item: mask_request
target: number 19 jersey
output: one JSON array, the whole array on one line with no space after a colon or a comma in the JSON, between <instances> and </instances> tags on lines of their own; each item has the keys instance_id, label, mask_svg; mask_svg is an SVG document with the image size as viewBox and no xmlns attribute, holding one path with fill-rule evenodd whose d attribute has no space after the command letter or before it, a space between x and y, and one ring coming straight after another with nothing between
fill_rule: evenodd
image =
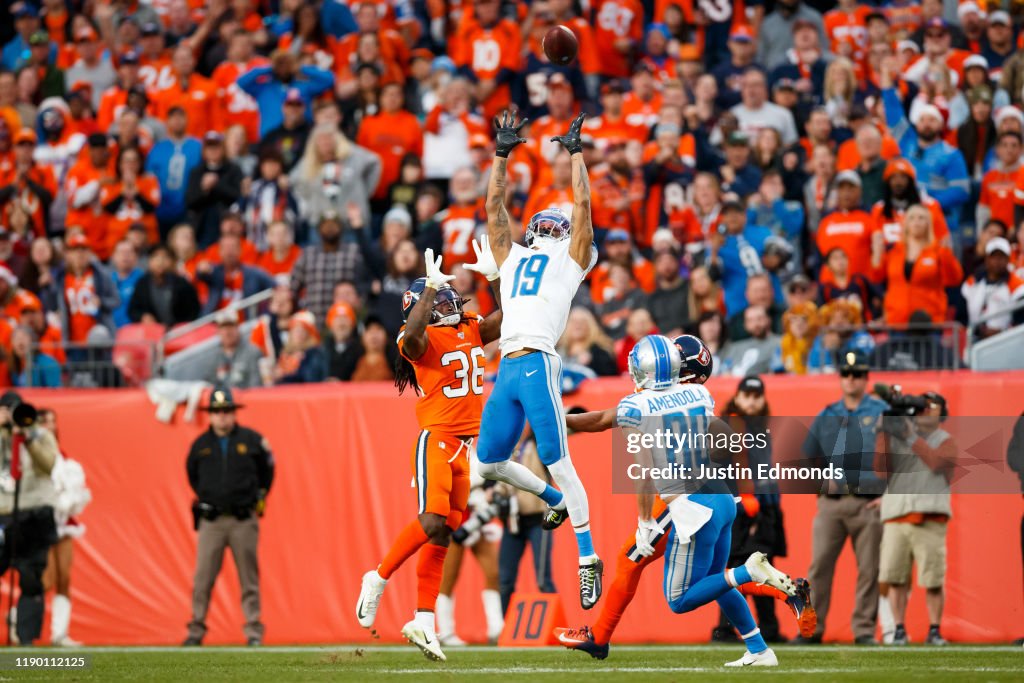
<instances>
[{"instance_id":1,"label":"number 19 jersey","mask_svg":"<svg viewBox=\"0 0 1024 683\"><path fill-rule=\"evenodd\" d=\"M565 328L573 299L581 283L597 260L597 248L592 246L590 265L584 270L570 255L570 239L564 239L535 250L513 243L510 252L500 267L502 320L500 346L502 356L526 348L530 348L556 355L555 347Z\"/></svg>"},{"instance_id":2,"label":"number 19 jersey","mask_svg":"<svg viewBox=\"0 0 1024 683\"><path fill-rule=\"evenodd\" d=\"M427 348L421 357L411 361L421 393L416 406L417 421L421 430L456 436L470 436L479 434L483 403L483 376L486 361L479 329L481 317L465 317L457 326L428 326L427 331ZM397 337L399 351L404 355L405 326Z\"/></svg>"}]
</instances>

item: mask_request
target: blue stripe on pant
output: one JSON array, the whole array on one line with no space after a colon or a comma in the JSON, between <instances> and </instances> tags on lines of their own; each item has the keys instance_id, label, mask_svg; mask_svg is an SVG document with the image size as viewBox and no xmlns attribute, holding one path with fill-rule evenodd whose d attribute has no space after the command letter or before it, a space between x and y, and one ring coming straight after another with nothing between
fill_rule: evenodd
<instances>
[{"instance_id":1,"label":"blue stripe on pant","mask_svg":"<svg viewBox=\"0 0 1024 683\"><path fill-rule=\"evenodd\" d=\"M494 388L484 408L477 454L481 463L495 463L507 461L522 433L525 419L529 421L535 436L540 460L546 465L551 465L568 454L565 421L561 400L561 358L538 351L520 357L502 359Z\"/></svg>"},{"instance_id":2,"label":"blue stripe on pant","mask_svg":"<svg viewBox=\"0 0 1024 683\"><path fill-rule=\"evenodd\" d=\"M724 587L720 592L717 583L701 585L701 590L691 591L703 580L725 572L730 552L732 524L736 514L736 505L731 495L715 494L696 494L690 496L690 500L713 509L712 517L694 536L689 543L680 543L674 526L670 529L666 557L663 591L670 608L677 613L687 612L718 598L729 586L722 575L721 583Z\"/></svg>"}]
</instances>

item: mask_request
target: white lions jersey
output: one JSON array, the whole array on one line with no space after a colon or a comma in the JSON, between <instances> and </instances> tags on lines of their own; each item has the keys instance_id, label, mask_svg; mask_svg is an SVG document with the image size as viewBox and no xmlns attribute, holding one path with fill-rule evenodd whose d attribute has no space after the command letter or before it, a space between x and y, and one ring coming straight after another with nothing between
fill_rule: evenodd
<instances>
[{"instance_id":1,"label":"white lions jersey","mask_svg":"<svg viewBox=\"0 0 1024 683\"><path fill-rule=\"evenodd\" d=\"M703 439L714 416L714 399L706 388L699 384L677 384L668 389L659 391L649 389L627 396L621 400L617 408L616 421L618 426L634 428L645 434L655 434L662 430L668 430L679 439L668 442L663 440L660 447L649 449L656 467L677 464L697 472L701 464L707 464L710 450Z\"/></svg>"},{"instance_id":2,"label":"white lions jersey","mask_svg":"<svg viewBox=\"0 0 1024 683\"><path fill-rule=\"evenodd\" d=\"M584 270L569 254L571 239L564 239L553 243L545 243L538 249L530 249L515 243L500 268L502 320L500 346L502 356L526 348L531 348L551 354L556 354L555 347L565 328L573 298L584 278L597 261L597 249L593 245L589 267Z\"/></svg>"}]
</instances>

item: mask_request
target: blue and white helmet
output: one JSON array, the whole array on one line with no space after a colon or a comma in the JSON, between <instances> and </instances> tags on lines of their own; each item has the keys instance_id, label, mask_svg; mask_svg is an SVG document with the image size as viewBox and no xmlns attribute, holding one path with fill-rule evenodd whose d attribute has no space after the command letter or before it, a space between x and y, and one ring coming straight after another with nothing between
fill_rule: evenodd
<instances>
[{"instance_id":1,"label":"blue and white helmet","mask_svg":"<svg viewBox=\"0 0 1024 683\"><path fill-rule=\"evenodd\" d=\"M630 374L637 389L665 390L675 385L678 380L680 369L680 357L678 347L667 337L660 335L648 335L640 340L629 353L628 366Z\"/></svg>"},{"instance_id":2,"label":"blue and white helmet","mask_svg":"<svg viewBox=\"0 0 1024 683\"><path fill-rule=\"evenodd\" d=\"M714 364L712 354L704 342L698 337L691 335L682 335L674 339L674 343L679 351L681 363L679 381L683 383L704 384L712 375Z\"/></svg>"},{"instance_id":3,"label":"blue and white helmet","mask_svg":"<svg viewBox=\"0 0 1024 683\"><path fill-rule=\"evenodd\" d=\"M530 219L525 232L525 243L528 248L538 248L547 243L555 243L569 238L571 231L571 223L569 217L560 209L552 207L538 212Z\"/></svg>"}]
</instances>

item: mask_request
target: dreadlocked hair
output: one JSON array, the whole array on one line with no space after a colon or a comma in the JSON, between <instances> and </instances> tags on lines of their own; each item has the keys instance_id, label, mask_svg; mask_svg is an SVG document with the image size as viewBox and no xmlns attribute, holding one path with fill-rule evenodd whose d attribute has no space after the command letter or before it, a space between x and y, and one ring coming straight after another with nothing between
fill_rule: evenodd
<instances>
[{"instance_id":1,"label":"dreadlocked hair","mask_svg":"<svg viewBox=\"0 0 1024 683\"><path fill-rule=\"evenodd\" d=\"M412 386L417 394L422 393L416 379L415 370L411 362L400 352L396 356L393 369L395 378L394 384L401 396L409 386Z\"/></svg>"}]
</instances>

